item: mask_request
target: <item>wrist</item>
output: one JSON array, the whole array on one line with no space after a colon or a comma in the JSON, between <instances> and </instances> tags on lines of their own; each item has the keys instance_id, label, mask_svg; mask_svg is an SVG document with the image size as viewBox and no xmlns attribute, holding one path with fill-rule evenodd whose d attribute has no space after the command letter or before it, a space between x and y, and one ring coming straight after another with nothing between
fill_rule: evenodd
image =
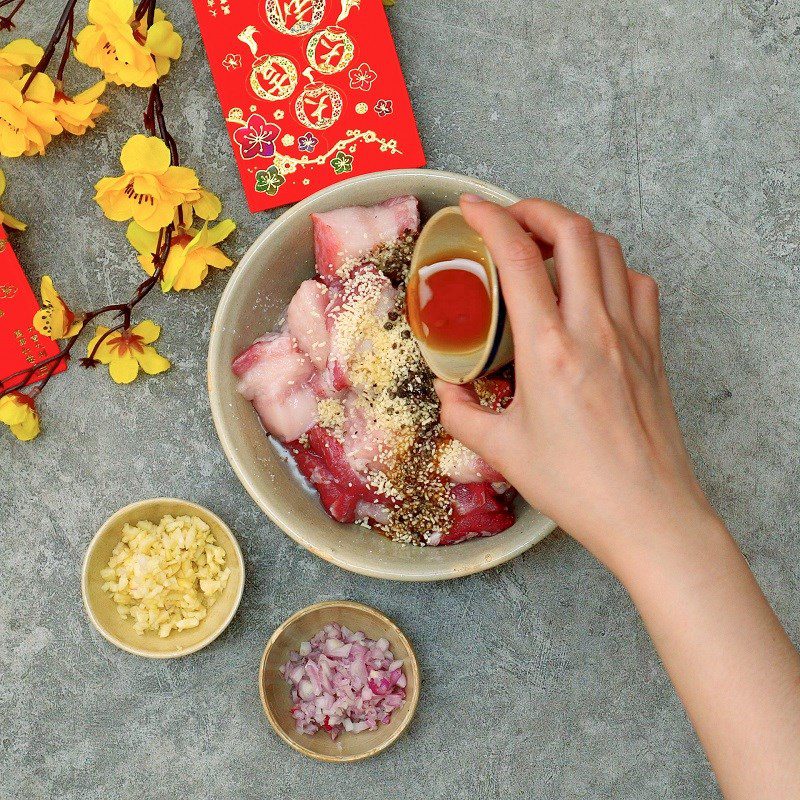
<instances>
[{"instance_id":1,"label":"wrist","mask_svg":"<svg viewBox=\"0 0 800 800\"><path fill-rule=\"evenodd\" d=\"M635 591L642 585L655 585L679 576L702 579L705 572L712 570L723 556L740 552L723 522L704 498L701 502L691 501L661 509L657 508L629 517L615 528L613 535L605 536L595 555L612 571L629 592Z\"/></svg>"}]
</instances>

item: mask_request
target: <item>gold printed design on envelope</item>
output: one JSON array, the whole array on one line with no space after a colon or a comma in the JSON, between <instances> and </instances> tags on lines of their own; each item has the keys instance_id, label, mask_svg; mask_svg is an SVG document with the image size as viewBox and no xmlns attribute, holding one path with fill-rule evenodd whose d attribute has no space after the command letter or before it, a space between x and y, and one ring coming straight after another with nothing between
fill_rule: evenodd
<instances>
[{"instance_id":1,"label":"gold printed design on envelope","mask_svg":"<svg viewBox=\"0 0 800 800\"><path fill-rule=\"evenodd\" d=\"M331 127L338 119L341 113L343 104L341 95L337 89L324 83L312 80L311 68L304 70L303 75L311 81L302 91L295 104L295 113L302 124L317 130L322 130Z\"/></svg>"},{"instance_id":2,"label":"gold printed design on envelope","mask_svg":"<svg viewBox=\"0 0 800 800\"><path fill-rule=\"evenodd\" d=\"M319 72L325 74L333 74L345 69L352 59L355 51L353 42L343 27L335 26L330 26L312 35L307 45L306 53L310 66Z\"/></svg>"},{"instance_id":3,"label":"gold printed design on envelope","mask_svg":"<svg viewBox=\"0 0 800 800\"><path fill-rule=\"evenodd\" d=\"M352 9L360 7L360 0L341 0L341 4L342 8L341 12L337 18L337 22L340 22L346 18L349 14Z\"/></svg>"},{"instance_id":4,"label":"gold printed design on envelope","mask_svg":"<svg viewBox=\"0 0 800 800\"><path fill-rule=\"evenodd\" d=\"M318 25L322 18L325 10L325 0L266 0L265 9L268 21L272 27L282 33L295 36L300 36L308 34Z\"/></svg>"},{"instance_id":5,"label":"gold printed design on envelope","mask_svg":"<svg viewBox=\"0 0 800 800\"><path fill-rule=\"evenodd\" d=\"M266 55L258 58L253 62L252 70L250 76L250 86L257 96L263 99L271 101L278 101L286 99L294 92L298 79L297 69L291 60L283 56Z\"/></svg>"}]
</instances>

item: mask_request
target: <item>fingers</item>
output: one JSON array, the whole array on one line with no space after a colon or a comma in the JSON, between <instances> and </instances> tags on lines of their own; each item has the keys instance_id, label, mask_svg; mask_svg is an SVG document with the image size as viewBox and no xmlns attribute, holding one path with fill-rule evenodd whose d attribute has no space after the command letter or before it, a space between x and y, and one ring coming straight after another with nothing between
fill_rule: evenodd
<instances>
[{"instance_id":1,"label":"fingers","mask_svg":"<svg viewBox=\"0 0 800 800\"><path fill-rule=\"evenodd\" d=\"M520 346L531 340L538 326L544 322L559 323L559 313L555 295L546 272L540 251L533 240L507 210L493 203L466 196L462 197L461 207L465 220L484 240L496 265L515 340Z\"/></svg>"},{"instance_id":2,"label":"fingers","mask_svg":"<svg viewBox=\"0 0 800 800\"><path fill-rule=\"evenodd\" d=\"M527 199L508 207L510 214L537 237L552 245L560 293L560 307L566 320L592 321L595 313L603 310L603 294L598 247L593 227L589 220L555 203L539 199Z\"/></svg>"},{"instance_id":3,"label":"fingers","mask_svg":"<svg viewBox=\"0 0 800 800\"><path fill-rule=\"evenodd\" d=\"M600 262L600 271L604 301L610 317L621 329L632 329L634 325L631 306L630 288L628 278L628 271L619 242L613 237L597 232L596 237Z\"/></svg>"},{"instance_id":4,"label":"fingers","mask_svg":"<svg viewBox=\"0 0 800 800\"><path fill-rule=\"evenodd\" d=\"M468 386L451 384L436 378L434 386L441 403L440 419L446 431L473 451L482 456L487 442L492 441L492 421L499 419L498 415L480 405L474 393Z\"/></svg>"},{"instance_id":5,"label":"fingers","mask_svg":"<svg viewBox=\"0 0 800 800\"><path fill-rule=\"evenodd\" d=\"M631 307L634 324L654 355L660 354L660 315L658 295L658 286L655 280L649 276L627 269L627 276L631 299Z\"/></svg>"}]
</instances>

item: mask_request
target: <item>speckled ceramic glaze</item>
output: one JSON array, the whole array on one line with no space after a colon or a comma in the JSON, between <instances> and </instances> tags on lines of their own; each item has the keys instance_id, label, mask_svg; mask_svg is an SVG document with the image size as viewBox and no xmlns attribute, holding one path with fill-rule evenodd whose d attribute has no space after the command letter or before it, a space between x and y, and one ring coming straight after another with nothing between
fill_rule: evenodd
<instances>
[{"instance_id":1,"label":"speckled ceramic glaze","mask_svg":"<svg viewBox=\"0 0 800 800\"><path fill-rule=\"evenodd\" d=\"M327 188L286 211L259 236L241 260L223 293L211 331L208 364L208 384L212 416L226 456L246 490L260 507L288 535L315 554L346 569L378 578L413 581L441 580L471 574L505 562L534 545L554 529L554 523L521 501L517 501L517 522L510 529L493 537L476 539L448 547L432 548L403 547L363 527L338 523L326 515L315 493L308 491L268 439L251 404L236 392L236 379L229 368L234 358L257 338L274 327L300 283L314 274L313 234L309 215L350 205L371 205L396 195L411 194L419 198L423 221L443 207L457 204L460 195L468 191L506 205L518 199L502 189L465 176L430 170L398 170L359 177Z\"/></svg>"}]
</instances>

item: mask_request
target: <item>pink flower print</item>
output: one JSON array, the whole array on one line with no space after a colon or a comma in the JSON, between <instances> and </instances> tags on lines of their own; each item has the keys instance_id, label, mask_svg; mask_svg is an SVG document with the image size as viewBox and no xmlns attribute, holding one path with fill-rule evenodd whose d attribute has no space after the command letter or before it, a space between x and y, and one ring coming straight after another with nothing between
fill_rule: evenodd
<instances>
[{"instance_id":1,"label":"pink flower print","mask_svg":"<svg viewBox=\"0 0 800 800\"><path fill-rule=\"evenodd\" d=\"M355 90L369 91L373 82L377 79L377 74L371 69L367 63L362 63L357 67L350 70L348 74L350 87Z\"/></svg>"},{"instance_id":2,"label":"pink flower print","mask_svg":"<svg viewBox=\"0 0 800 800\"><path fill-rule=\"evenodd\" d=\"M251 114L246 123L234 131L233 138L240 148L241 157L248 160L258 157L271 157L275 151L274 141L281 130L277 125L268 122L259 114Z\"/></svg>"}]
</instances>

